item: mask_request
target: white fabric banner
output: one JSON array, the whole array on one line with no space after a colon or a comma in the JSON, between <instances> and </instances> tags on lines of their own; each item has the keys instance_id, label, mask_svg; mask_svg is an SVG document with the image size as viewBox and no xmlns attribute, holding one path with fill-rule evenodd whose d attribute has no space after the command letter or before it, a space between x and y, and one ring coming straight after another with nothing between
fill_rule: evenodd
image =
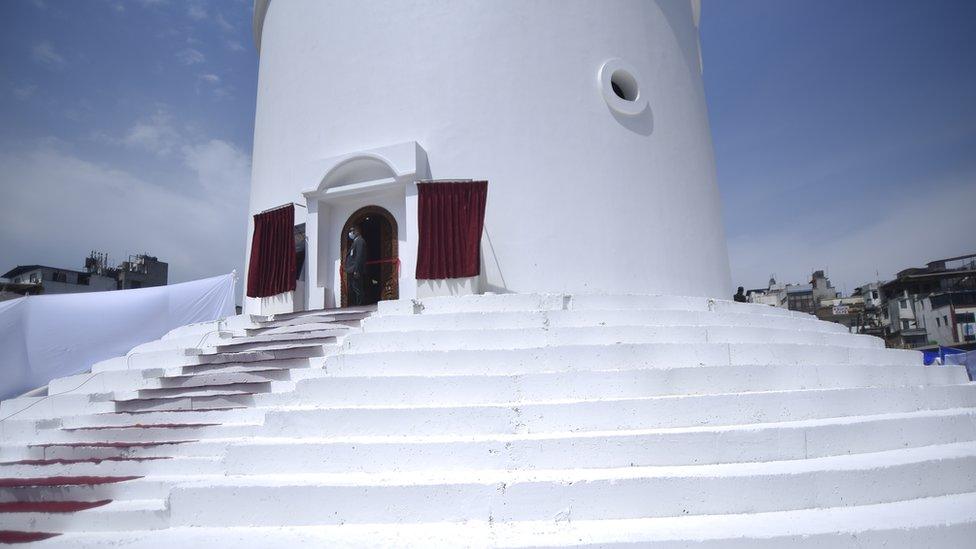
<instances>
[{"instance_id":1,"label":"white fabric banner","mask_svg":"<svg viewBox=\"0 0 976 549\"><path fill-rule=\"evenodd\" d=\"M0 303L0 399L10 398L47 384L50 380L88 371L94 363L125 354L139 344L158 339L174 328L193 323L215 320L234 315L235 278L233 273L195 281L165 286L127 290L69 294L29 296Z\"/></svg>"}]
</instances>

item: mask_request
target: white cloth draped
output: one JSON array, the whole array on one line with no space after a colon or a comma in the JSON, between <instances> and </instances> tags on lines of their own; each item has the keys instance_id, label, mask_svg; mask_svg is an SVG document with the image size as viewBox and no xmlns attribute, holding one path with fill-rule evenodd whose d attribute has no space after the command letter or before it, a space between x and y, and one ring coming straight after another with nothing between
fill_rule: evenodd
<instances>
[{"instance_id":1,"label":"white cloth draped","mask_svg":"<svg viewBox=\"0 0 976 549\"><path fill-rule=\"evenodd\" d=\"M88 371L94 363L124 354L137 345L160 338L170 330L187 324L215 320L234 315L235 278L233 273L195 281L165 286L129 290L68 294L28 296L0 303L0 399L10 398L47 384L50 380Z\"/></svg>"}]
</instances>

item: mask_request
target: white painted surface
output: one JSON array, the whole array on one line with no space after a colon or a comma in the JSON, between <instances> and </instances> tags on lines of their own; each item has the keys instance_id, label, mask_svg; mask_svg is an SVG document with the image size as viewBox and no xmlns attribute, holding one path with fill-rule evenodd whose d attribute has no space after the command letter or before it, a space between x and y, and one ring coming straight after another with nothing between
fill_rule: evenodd
<instances>
[{"instance_id":1,"label":"white painted surface","mask_svg":"<svg viewBox=\"0 0 976 549\"><path fill-rule=\"evenodd\" d=\"M72 515L29 513L12 517L11 527L66 532L48 546L98 547L129 543L137 547L185 539L189 545L233 543L246 533L270 548L287 541L356 546L393 538L396 546L429 546L459 528L451 544L520 546L633 543L661 547L775 547L800 541L812 547L837 547L837 539L869 540L881 546L956 547L976 530L976 515L954 507L968 504L976 491L976 389L961 367L922 367L919 352L883 349L877 339L847 333L833 324L783 309L684 296L506 294L387 301L361 324L357 314L325 312L264 318L245 316L180 328L139 354L102 364L95 376L57 380L55 387L87 386L59 397L5 401L0 412L26 411L0 424L0 461L39 459L171 458L34 465L0 465L1 476L88 475L143 475L140 479L95 487L0 488L0 500L26 497L114 499L110 505ZM776 519L793 521L788 529L766 523ZM111 410L139 410L139 414L111 414Z\"/></svg>"},{"instance_id":2,"label":"white painted surface","mask_svg":"<svg viewBox=\"0 0 976 549\"><path fill-rule=\"evenodd\" d=\"M431 178L488 179L489 187L485 234L482 240L483 291L632 292L726 297L731 294L727 256L700 72L697 31L691 2L576 1L436 2L423 1L341 2L293 0L269 3L266 15L255 20L262 32L250 213L295 200L322 180L307 169L327 159L414 141L426 151ZM622 114L607 104L599 76L603 65L614 58L634 70L646 108L638 114ZM415 270L414 258L403 256L403 273Z\"/></svg>"}]
</instances>

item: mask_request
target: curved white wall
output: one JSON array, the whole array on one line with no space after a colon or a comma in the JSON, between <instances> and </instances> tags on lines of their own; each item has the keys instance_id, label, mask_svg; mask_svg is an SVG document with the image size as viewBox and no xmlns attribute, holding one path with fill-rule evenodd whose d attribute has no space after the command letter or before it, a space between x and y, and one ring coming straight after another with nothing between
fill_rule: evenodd
<instances>
[{"instance_id":1,"label":"curved white wall","mask_svg":"<svg viewBox=\"0 0 976 549\"><path fill-rule=\"evenodd\" d=\"M659 293L726 297L731 294L727 255L699 64L698 37L690 1L601 0L381 1L272 0L267 6L259 0L256 12L261 51L251 198L252 213L289 201L302 201L301 192L320 183L297 174L315 160L416 140L427 152L431 177L488 179L489 189L483 266L485 290L525 292L608 292ZM610 107L598 76L606 61L616 59L636 74L643 113L623 115Z\"/></svg>"}]
</instances>

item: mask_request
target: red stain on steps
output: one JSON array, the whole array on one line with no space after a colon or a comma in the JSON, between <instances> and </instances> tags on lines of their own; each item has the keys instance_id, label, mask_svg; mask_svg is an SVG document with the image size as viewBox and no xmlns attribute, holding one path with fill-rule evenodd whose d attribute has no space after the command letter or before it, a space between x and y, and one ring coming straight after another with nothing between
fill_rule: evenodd
<instances>
[{"instance_id":1,"label":"red stain on steps","mask_svg":"<svg viewBox=\"0 0 976 549\"><path fill-rule=\"evenodd\" d=\"M0 478L0 488L42 487L55 486L88 486L117 483L142 478L141 476L53 476L49 477L23 478Z\"/></svg>"},{"instance_id":2,"label":"red stain on steps","mask_svg":"<svg viewBox=\"0 0 976 549\"><path fill-rule=\"evenodd\" d=\"M104 412L94 415L110 414L114 415L119 414L128 414L130 415L156 413L183 413L204 412L223 411L247 408L250 406L243 404L239 405L223 407L191 409L173 410L143 410L129 411L123 410L112 412Z\"/></svg>"},{"instance_id":3,"label":"red stain on steps","mask_svg":"<svg viewBox=\"0 0 976 549\"><path fill-rule=\"evenodd\" d=\"M112 457L98 458L76 459L30 459L7 462L0 462L0 466L5 465L35 465L39 466L56 465L66 465L82 463L98 464L103 461L118 462L126 462L131 461L136 462L167 459L173 459L167 456L159 456L157 457Z\"/></svg>"},{"instance_id":4,"label":"red stain on steps","mask_svg":"<svg viewBox=\"0 0 976 549\"><path fill-rule=\"evenodd\" d=\"M5 544L26 543L44 540L54 537L61 534L56 533L36 532L28 532L8 530L0 530L0 544Z\"/></svg>"},{"instance_id":5,"label":"red stain on steps","mask_svg":"<svg viewBox=\"0 0 976 549\"><path fill-rule=\"evenodd\" d=\"M113 426L97 426L69 428L62 428L62 430L70 432L79 431L93 431L123 429L138 429L161 428L169 429L192 428L218 426L218 423L174 423L144 424L136 423L136 424Z\"/></svg>"},{"instance_id":6,"label":"red stain on steps","mask_svg":"<svg viewBox=\"0 0 976 549\"><path fill-rule=\"evenodd\" d=\"M26 513L30 512L43 513L64 513L75 512L94 508L106 505L113 500L110 499L95 501L36 501L0 502L0 513Z\"/></svg>"},{"instance_id":7,"label":"red stain on steps","mask_svg":"<svg viewBox=\"0 0 976 549\"><path fill-rule=\"evenodd\" d=\"M77 442L47 443L31 445L29 446L34 447L48 448L57 447L88 448L94 447L101 448L110 448L153 447L165 445L172 445L199 442L196 440L179 440L177 441L130 442Z\"/></svg>"}]
</instances>

